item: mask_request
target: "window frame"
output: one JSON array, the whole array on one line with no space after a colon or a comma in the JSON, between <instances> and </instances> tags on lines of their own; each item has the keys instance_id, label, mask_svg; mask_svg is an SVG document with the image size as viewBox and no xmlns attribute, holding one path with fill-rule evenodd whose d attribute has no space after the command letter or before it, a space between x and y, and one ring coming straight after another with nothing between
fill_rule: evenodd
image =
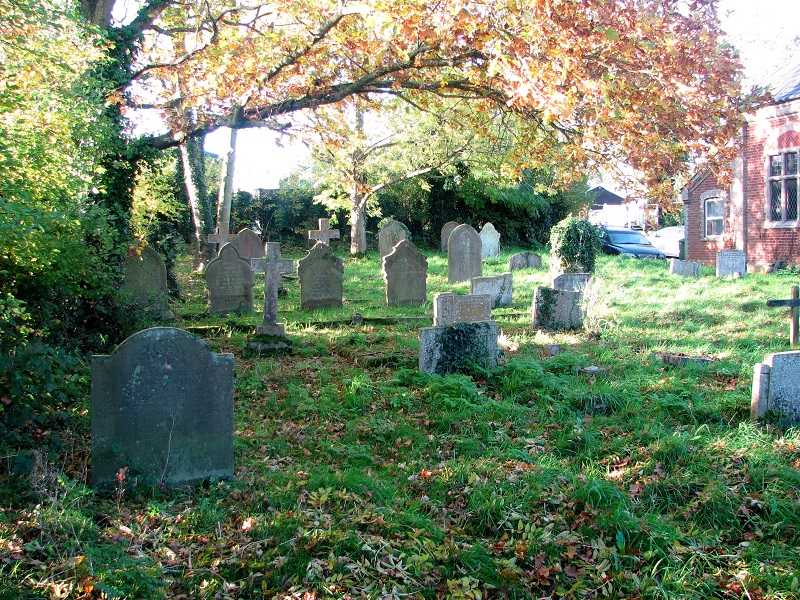
<instances>
[{"instance_id":1,"label":"window frame","mask_svg":"<svg viewBox=\"0 0 800 600\"><path fill-rule=\"evenodd\" d=\"M800 148L783 148L766 154L765 215L765 224L767 228L796 228L800 226L800 199L798 199L798 191L800 191ZM773 191L776 184L780 186L780 219L774 218L773 203ZM795 189L793 210L794 214L792 219L785 218L790 213L788 204L789 196L787 182L793 182ZM788 162L786 158L790 155L794 155L794 173L786 173ZM780 157L779 173L775 171L774 159Z\"/></svg>"},{"instance_id":2,"label":"window frame","mask_svg":"<svg viewBox=\"0 0 800 600\"><path fill-rule=\"evenodd\" d=\"M703 203L702 207L703 213L703 239L708 240L719 240L724 237L725 231L727 212L726 204L728 199L715 191L703 195L701 199ZM709 222L711 219L720 223L720 232L717 234L709 234ZM718 203L722 214L709 217L709 203Z\"/></svg>"}]
</instances>

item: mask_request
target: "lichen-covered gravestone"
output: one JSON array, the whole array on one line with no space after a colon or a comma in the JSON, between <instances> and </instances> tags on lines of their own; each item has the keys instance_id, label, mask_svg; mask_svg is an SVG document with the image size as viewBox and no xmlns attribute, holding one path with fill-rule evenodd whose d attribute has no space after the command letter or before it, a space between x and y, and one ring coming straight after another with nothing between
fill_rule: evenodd
<instances>
[{"instance_id":1,"label":"lichen-covered gravestone","mask_svg":"<svg viewBox=\"0 0 800 600\"><path fill-rule=\"evenodd\" d=\"M701 276L701 264L697 262L680 260L675 258L670 258L670 264L669 273L685 277L696 278Z\"/></svg>"},{"instance_id":2,"label":"lichen-covered gravestone","mask_svg":"<svg viewBox=\"0 0 800 600\"><path fill-rule=\"evenodd\" d=\"M755 421L770 410L794 423L800 423L800 351L789 351L767 355L764 362L755 366L752 390L751 409L751 418Z\"/></svg>"},{"instance_id":3,"label":"lichen-covered gravestone","mask_svg":"<svg viewBox=\"0 0 800 600\"><path fill-rule=\"evenodd\" d=\"M223 246L217 258L213 259L206 268L205 277L211 305L210 312L214 314L224 314L235 311L248 312L253 312L253 289L254 281L249 260L241 258L234 244L228 243Z\"/></svg>"},{"instance_id":4,"label":"lichen-covered gravestone","mask_svg":"<svg viewBox=\"0 0 800 600\"><path fill-rule=\"evenodd\" d=\"M117 484L117 474L124 468L126 482L136 481L147 486L160 483L171 485L193 484L214 477L231 477L233 473L233 380L234 358L232 354L216 354L200 339L185 331L173 328L152 328L137 333L126 340L110 355L98 355L92 357L92 398L91 411L92 449L92 487L100 490L112 488Z\"/></svg>"},{"instance_id":5,"label":"lichen-covered gravestone","mask_svg":"<svg viewBox=\"0 0 800 600\"><path fill-rule=\"evenodd\" d=\"M448 239L448 283L455 283L469 280L474 277L480 277L482 273L482 244L481 239L477 231L466 223L455 228Z\"/></svg>"},{"instance_id":6,"label":"lichen-covered gravestone","mask_svg":"<svg viewBox=\"0 0 800 600\"><path fill-rule=\"evenodd\" d=\"M406 227L398 221L391 219L380 228L378 234L379 248L381 259L391 253L396 244L403 240L408 239L408 232Z\"/></svg>"},{"instance_id":7,"label":"lichen-covered gravestone","mask_svg":"<svg viewBox=\"0 0 800 600\"><path fill-rule=\"evenodd\" d=\"M509 271L512 271L524 269L542 269L542 261L541 256L533 252L525 251L523 252L515 253L509 257L508 267Z\"/></svg>"},{"instance_id":8,"label":"lichen-covered gravestone","mask_svg":"<svg viewBox=\"0 0 800 600\"><path fill-rule=\"evenodd\" d=\"M480 236L482 244L482 258L494 257L499 255L500 251L500 235L492 223L487 222L480 231Z\"/></svg>"},{"instance_id":9,"label":"lichen-covered gravestone","mask_svg":"<svg viewBox=\"0 0 800 600\"><path fill-rule=\"evenodd\" d=\"M443 225L440 233L441 245L441 252L448 252L448 241L450 236L455 228L460 224L454 221L449 221Z\"/></svg>"},{"instance_id":10,"label":"lichen-covered gravestone","mask_svg":"<svg viewBox=\"0 0 800 600\"><path fill-rule=\"evenodd\" d=\"M732 276L742 278L746 276L746 253L740 250L723 250L717 253L716 266L716 277Z\"/></svg>"},{"instance_id":11,"label":"lichen-covered gravestone","mask_svg":"<svg viewBox=\"0 0 800 600\"><path fill-rule=\"evenodd\" d=\"M343 300L342 286L344 269L343 261L332 253L329 246L321 242L317 242L306 257L298 261L298 273L300 285L301 308L307 310L329 307L341 307Z\"/></svg>"},{"instance_id":12,"label":"lichen-covered gravestone","mask_svg":"<svg viewBox=\"0 0 800 600\"><path fill-rule=\"evenodd\" d=\"M137 307L167 318L175 317L168 308L168 294L166 265L160 254L151 247L147 246L140 249L131 251L126 258L124 266L124 277L121 289L123 296L127 298Z\"/></svg>"},{"instance_id":13,"label":"lichen-covered gravestone","mask_svg":"<svg viewBox=\"0 0 800 600\"><path fill-rule=\"evenodd\" d=\"M490 296L492 300L492 308L512 306L513 300L513 276L511 272L507 272L498 275L492 276L475 277L470 280L470 293L474 295L480 295L485 294Z\"/></svg>"},{"instance_id":14,"label":"lichen-covered gravestone","mask_svg":"<svg viewBox=\"0 0 800 600\"><path fill-rule=\"evenodd\" d=\"M578 329L583 326L583 312L581 308L583 293L579 291L564 291L546 287L536 287L534 294L534 299L532 305L532 325L534 329L540 328L550 330L569 330Z\"/></svg>"},{"instance_id":15,"label":"lichen-covered gravestone","mask_svg":"<svg viewBox=\"0 0 800 600\"><path fill-rule=\"evenodd\" d=\"M382 266L383 276L386 283L386 295L387 305L401 305L420 304L425 302L428 264L426 257L418 251L410 241L404 239L397 243L393 250L382 259Z\"/></svg>"}]
</instances>

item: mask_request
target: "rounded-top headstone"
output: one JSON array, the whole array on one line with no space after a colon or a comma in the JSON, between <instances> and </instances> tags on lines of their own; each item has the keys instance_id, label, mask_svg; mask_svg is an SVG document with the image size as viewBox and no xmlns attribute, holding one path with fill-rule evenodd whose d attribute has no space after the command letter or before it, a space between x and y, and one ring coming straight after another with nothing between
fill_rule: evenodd
<instances>
[{"instance_id":1,"label":"rounded-top headstone","mask_svg":"<svg viewBox=\"0 0 800 600\"><path fill-rule=\"evenodd\" d=\"M482 246L481 239L477 231L467 224L462 224L454 229L448 240L448 282L453 283L468 281L474 277L482 276Z\"/></svg>"},{"instance_id":2,"label":"rounded-top headstone","mask_svg":"<svg viewBox=\"0 0 800 600\"><path fill-rule=\"evenodd\" d=\"M395 246L402 240L408 240L408 232L406 226L398 221L391 219L381 227L378 234L380 254L382 258L390 254Z\"/></svg>"},{"instance_id":3,"label":"rounded-top headstone","mask_svg":"<svg viewBox=\"0 0 800 600\"><path fill-rule=\"evenodd\" d=\"M480 235L482 246L482 257L485 258L498 256L500 251L500 235L491 222L487 222L481 230Z\"/></svg>"},{"instance_id":4,"label":"rounded-top headstone","mask_svg":"<svg viewBox=\"0 0 800 600\"><path fill-rule=\"evenodd\" d=\"M454 221L449 221L442 226L441 233L441 249L442 253L447 252L448 247L447 246L449 238L453 231L459 224Z\"/></svg>"}]
</instances>

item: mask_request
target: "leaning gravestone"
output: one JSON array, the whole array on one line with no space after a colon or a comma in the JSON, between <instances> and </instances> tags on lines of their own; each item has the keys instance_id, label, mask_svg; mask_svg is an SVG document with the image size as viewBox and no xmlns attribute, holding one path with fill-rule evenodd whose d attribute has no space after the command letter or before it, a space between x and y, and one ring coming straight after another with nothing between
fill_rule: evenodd
<instances>
[{"instance_id":1,"label":"leaning gravestone","mask_svg":"<svg viewBox=\"0 0 800 600\"><path fill-rule=\"evenodd\" d=\"M121 292L133 301L136 306L164 317L170 318L175 317L168 308L168 294L166 266L163 259L159 253L149 246L146 246L140 250L135 250L127 255L124 266L124 278L121 288Z\"/></svg>"},{"instance_id":2,"label":"leaning gravestone","mask_svg":"<svg viewBox=\"0 0 800 600\"><path fill-rule=\"evenodd\" d=\"M587 273L567 273L556 275L553 279L552 288L559 291L583 292L591 280L593 274Z\"/></svg>"},{"instance_id":3,"label":"leaning gravestone","mask_svg":"<svg viewBox=\"0 0 800 600\"><path fill-rule=\"evenodd\" d=\"M513 301L513 276L511 272L507 272L499 275L491 276L475 277L470 280L470 293L476 295L489 295L492 300L492 308L511 306Z\"/></svg>"},{"instance_id":4,"label":"leaning gravestone","mask_svg":"<svg viewBox=\"0 0 800 600\"><path fill-rule=\"evenodd\" d=\"M581 308L583 293L579 291L563 291L545 287L536 287L532 307L532 325L534 329L540 328L550 330L567 330L580 329L583 325L583 313Z\"/></svg>"},{"instance_id":5,"label":"leaning gravestone","mask_svg":"<svg viewBox=\"0 0 800 600\"><path fill-rule=\"evenodd\" d=\"M742 278L746 276L746 253L740 250L723 250L717 253L716 272L716 277L732 276Z\"/></svg>"},{"instance_id":6,"label":"leaning gravestone","mask_svg":"<svg viewBox=\"0 0 800 600\"><path fill-rule=\"evenodd\" d=\"M249 260L241 258L234 244L228 243L223 246L218 256L209 263L206 269L205 276L211 304L210 312L214 314L224 314L235 311L248 312L253 312L253 276Z\"/></svg>"},{"instance_id":7,"label":"leaning gravestone","mask_svg":"<svg viewBox=\"0 0 800 600\"><path fill-rule=\"evenodd\" d=\"M329 307L341 307L343 302L342 285L344 268L342 260L333 254L328 245L318 241L306 257L298 261L298 273L300 285L300 304L302 309L308 310Z\"/></svg>"},{"instance_id":8,"label":"leaning gravestone","mask_svg":"<svg viewBox=\"0 0 800 600\"><path fill-rule=\"evenodd\" d=\"M433 327L444 327L453 325L457 323L470 323L491 320L491 297L487 295L456 295L451 292L439 292L434 295L433 304Z\"/></svg>"},{"instance_id":9,"label":"leaning gravestone","mask_svg":"<svg viewBox=\"0 0 800 600\"><path fill-rule=\"evenodd\" d=\"M393 219L389 219L380 229L378 235L379 247L381 259L391 253L396 244L403 240L408 240L408 231L405 225Z\"/></svg>"},{"instance_id":10,"label":"leaning gravestone","mask_svg":"<svg viewBox=\"0 0 800 600\"><path fill-rule=\"evenodd\" d=\"M237 249L240 257L248 260L255 259L259 259L264 257L264 245L258 233L248 228L244 228L229 242Z\"/></svg>"},{"instance_id":11,"label":"leaning gravestone","mask_svg":"<svg viewBox=\"0 0 800 600\"><path fill-rule=\"evenodd\" d=\"M455 283L469 280L474 277L480 277L482 273L482 245L480 236L470 225L462 224L455 228L448 239L448 283Z\"/></svg>"},{"instance_id":12,"label":"leaning gravestone","mask_svg":"<svg viewBox=\"0 0 800 600\"><path fill-rule=\"evenodd\" d=\"M500 249L499 241L501 237L491 222L487 222L481 230L480 235L482 246L482 258L494 257L499 255Z\"/></svg>"},{"instance_id":13,"label":"leaning gravestone","mask_svg":"<svg viewBox=\"0 0 800 600\"><path fill-rule=\"evenodd\" d=\"M383 276L386 283L386 299L388 305L399 305L420 304L425 302L427 289L426 290L428 262L426 257L418 251L410 241L403 239L396 244L391 252L382 259L382 266Z\"/></svg>"},{"instance_id":14,"label":"leaning gravestone","mask_svg":"<svg viewBox=\"0 0 800 600\"><path fill-rule=\"evenodd\" d=\"M669 273L686 277L696 278L701 276L701 264L693 261L686 261L674 258L670 258L670 266Z\"/></svg>"},{"instance_id":15,"label":"leaning gravestone","mask_svg":"<svg viewBox=\"0 0 800 600\"><path fill-rule=\"evenodd\" d=\"M91 426L92 438L92 487L99 490L114 488L119 470L126 469L125 479L148 485L161 484L177 485L194 484L212 477L231 477L233 473L233 418L234 358L232 354L216 354L200 339L185 331L173 328L152 328L137 333L127 339L110 355L97 355L92 358Z\"/></svg>"},{"instance_id":16,"label":"leaning gravestone","mask_svg":"<svg viewBox=\"0 0 800 600\"><path fill-rule=\"evenodd\" d=\"M751 404L751 419L756 420L768 411L772 411L795 423L800 422L800 351L790 351L767 355L763 363L755 365Z\"/></svg>"},{"instance_id":17,"label":"leaning gravestone","mask_svg":"<svg viewBox=\"0 0 800 600\"><path fill-rule=\"evenodd\" d=\"M541 256L533 252L525 251L510 256L508 265L509 271L525 269L542 269L542 261Z\"/></svg>"},{"instance_id":18,"label":"leaning gravestone","mask_svg":"<svg viewBox=\"0 0 800 600\"><path fill-rule=\"evenodd\" d=\"M448 251L448 242L449 238L453 231L459 224L454 221L449 221L443 225L440 235L441 235L441 250L443 253Z\"/></svg>"}]
</instances>

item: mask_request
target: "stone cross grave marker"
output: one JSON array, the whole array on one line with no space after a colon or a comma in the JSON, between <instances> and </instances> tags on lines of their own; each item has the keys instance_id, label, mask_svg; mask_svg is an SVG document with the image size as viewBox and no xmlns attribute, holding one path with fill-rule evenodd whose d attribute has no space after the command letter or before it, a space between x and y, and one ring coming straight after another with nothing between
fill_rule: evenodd
<instances>
[{"instance_id":1,"label":"stone cross grave marker","mask_svg":"<svg viewBox=\"0 0 800 600\"><path fill-rule=\"evenodd\" d=\"M330 219L326 218L320 218L318 221L319 230L311 230L307 231L307 240L314 240L328 246L331 239L340 239L340 232L338 229L330 230Z\"/></svg>"},{"instance_id":2,"label":"stone cross grave marker","mask_svg":"<svg viewBox=\"0 0 800 600\"><path fill-rule=\"evenodd\" d=\"M446 253L448 250L448 243L449 237L453 231L459 224L454 221L449 221L443 225L440 234L441 238L441 252Z\"/></svg>"},{"instance_id":3,"label":"stone cross grave marker","mask_svg":"<svg viewBox=\"0 0 800 600\"><path fill-rule=\"evenodd\" d=\"M746 253L740 250L723 250L717 253L716 268L716 277L722 277L730 275L742 278L746 277Z\"/></svg>"},{"instance_id":4,"label":"stone cross grave marker","mask_svg":"<svg viewBox=\"0 0 800 600\"><path fill-rule=\"evenodd\" d=\"M491 222L487 222L482 228L479 235L480 235L482 246L482 258L494 257L499 255L500 249L500 235L499 233Z\"/></svg>"},{"instance_id":5,"label":"stone cross grave marker","mask_svg":"<svg viewBox=\"0 0 800 600\"><path fill-rule=\"evenodd\" d=\"M307 310L328 307L341 307L343 299L342 286L344 267L343 261L332 253L328 245L318 241L305 258L298 261L298 273L300 284L300 304L302 309Z\"/></svg>"},{"instance_id":6,"label":"stone cross grave marker","mask_svg":"<svg viewBox=\"0 0 800 600\"><path fill-rule=\"evenodd\" d=\"M481 239L477 231L469 225L463 224L455 228L448 239L448 283L456 283L469 280L473 277L482 277L482 244Z\"/></svg>"},{"instance_id":7,"label":"stone cross grave marker","mask_svg":"<svg viewBox=\"0 0 800 600\"><path fill-rule=\"evenodd\" d=\"M428 262L426 257L418 251L410 241L403 239L396 244L391 252L382 259L382 266L383 276L386 283L386 295L387 305L398 305L421 304L426 300L426 289Z\"/></svg>"},{"instance_id":8,"label":"stone cross grave marker","mask_svg":"<svg viewBox=\"0 0 800 600\"><path fill-rule=\"evenodd\" d=\"M145 309L169 318L175 317L168 308L168 295L166 266L163 259L159 253L151 247L147 246L138 251L132 251L126 258L124 266L124 276L121 291L128 296L138 305Z\"/></svg>"},{"instance_id":9,"label":"stone cross grave marker","mask_svg":"<svg viewBox=\"0 0 800 600\"><path fill-rule=\"evenodd\" d=\"M406 227L398 221L391 219L380 228L378 235L380 255L381 259L391 253L396 244L402 240L406 240L408 236Z\"/></svg>"},{"instance_id":10,"label":"stone cross grave marker","mask_svg":"<svg viewBox=\"0 0 800 600\"><path fill-rule=\"evenodd\" d=\"M237 234L231 234L229 230L229 222L219 222L217 228L217 232L213 234L209 234L206 238L207 243L214 243L222 245L232 242L235 238Z\"/></svg>"},{"instance_id":11,"label":"stone cross grave marker","mask_svg":"<svg viewBox=\"0 0 800 600\"><path fill-rule=\"evenodd\" d=\"M264 305L264 315L262 325L257 327L256 335L264 335L280 337L285 336L285 329L283 323L277 323L277 302L280 285L280 274L285 273L293 273L295 264L289 259L282 259L280 253L280 244L276 242L266 242L265 247L265 258L250 260L251 272L264 274L265 282Z\"/></svg>"},{"instance_id":12,"label":"stone cross grave marker","mask_svg":"<svg viewBox=\"0 0 800 600\"><path fill-rule=\"evenodd\" d=\"M800 422L800 351L790 351L767 355L763 363L755 365L751 404L751 419L756 420L767 412L772 411L795 423Z\"/></svg>"},{"instance_id":13,"label":"stone cross grave marker","mask_svg":"<svg viewBox=\"0 0 800 600\"><path fill-rule=\"evenodd\" d=\"M183 330L172 328L152 328L137 333L127 339L110 355L92 356L91 379L92 487L101 490L112 489L117 483L116 478L120 469L126 469L126 481L136 480L145 485L159 484L182 485L198 483L211 477L231 477L234 471L233 430L234 358L233 354L216 354L199 338Z\"/></svg>"},{"instance_id":14,"label":"stone cross grave marker","mask_svg":"<svg viewBox=\"0 0 800 600\"><path fill-rule=\"evenodd\" d=\"M205 277L211 304L210 312L216 314L224 314L234 311L253 312L253 275L250 268L250 263L247 259L241 258L236 247L229 243L223 246L218 256L209 262L205 272Z\"/></svg>"},{"instance_id":15,"label":"stone cross grave marker","mask_svg":"<svg viewBox=\"0 0 800 600\"><path fill-rule=\"evenodd\" d=\"M767 300L767 307L790 307L790 345L793 346L797 345L800 338L800 287L796 284L791 287L791 297L787 300Z\"/></svg>"}]
</instances>

